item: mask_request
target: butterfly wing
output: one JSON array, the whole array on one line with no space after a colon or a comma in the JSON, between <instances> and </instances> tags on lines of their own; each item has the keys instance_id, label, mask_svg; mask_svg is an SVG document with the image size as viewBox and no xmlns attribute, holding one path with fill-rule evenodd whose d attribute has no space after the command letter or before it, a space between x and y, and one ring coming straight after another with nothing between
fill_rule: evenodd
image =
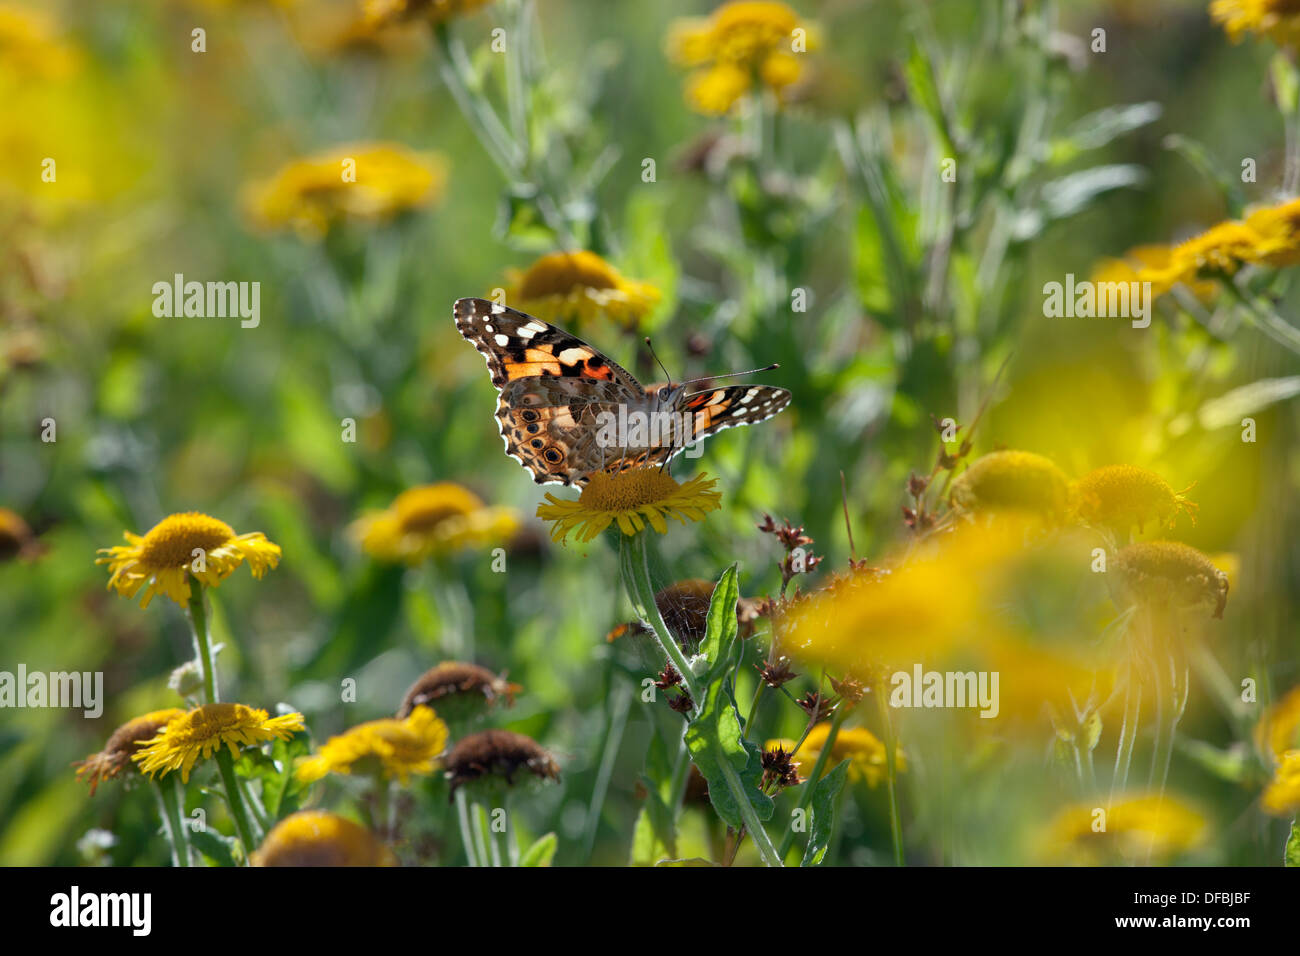
<instances>
[{"instance_id":1,"label":"butterfly wing","mask_svg":"<svg viewBox=\"0 0 1300 956\"><path fill-rule=\"evenodd\" d=\"M677 412L694 415L692 433L696 441L728 428L752 424L772 418L788 406L792 396L786 388L760 385L731 385L683 395L679 402Z\"/></svg>"},{"instance_id":2,"label":"butterfly wing","mask_svg":"<svg viewBox=\"0 0 1300 956\"><path fill-rule=\"evenodd\" d=\"M617 415L619 407L641 408L646 402L644 390L632 375L591 346L559 328L534 317L482 299L467 298L456 301L454 312L458 330L486 359L493 384L499 392L496 416L507 453L525 468L537 484L584 485L592 472L615 466L623 455L619 449L602 446L599 441L601 412Z\"/></svg>"}]
</instances>

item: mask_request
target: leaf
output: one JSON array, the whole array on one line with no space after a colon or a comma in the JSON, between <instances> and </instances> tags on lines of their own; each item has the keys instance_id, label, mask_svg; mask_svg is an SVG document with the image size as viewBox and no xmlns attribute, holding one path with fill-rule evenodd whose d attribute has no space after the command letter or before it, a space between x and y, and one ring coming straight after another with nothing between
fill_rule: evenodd
<instances>
[{"instance_id":1,"label":"leaf","mask_svg":"<svg viewBox=\"0 0 1300 956\"><path fill-rule=\"evenodd\" d=\"M676 856L676 831L671 811L657 790L643 775L642 780L647 792L644 803L635 823L630 860L632 865L650 865L664 856Z\"/></svg>"},{"instance_id":2,"label":"leaf","mask_svg":"<svg viewBox=\"0 0 1300 956\"><path fill-rule=\"evenodd\" d=\"M1279 111L1285 116L1295 113L1300 95L1300 73L1287 55L1280 51L1275 53L1270 63L1270 74Z\"/></svg>"},{"instance_id":3,"label":"leaf","mask_svg":"<svg viewBox=\"0 0 1300 956\"><path fill-rule=\"evenodd\" d=\"M539 252L555 248L559 242L556 233L546 221L538 207L539 196L535 187L525 184L517 184L508 189L502 196L495 226L495 234L514 248L524 251Z\"/></svg>"},{"instance_id":4,"label":"leaf","mask_svg":"<svg viewBox=\"0 0 1300 956\"><path fill-rule=\"evenodd\" d=\"M922 44L914 39L905 69L910 97L923 109L931 123L943 158L957 158L957 152L933 71L933 60Z\"/></svg>"},{"instance_id":5,"label":"leaf","mask_svg":"<svg viewBox=\"0 0 1300 956\"><path fill-rule=\"evenodd\" d=\"M712 594L706 620L705 635L700 645L699 652L709 663L709 670L700 678L705 683L719 678L730 669L730 653L738 631L736 608L738 601L737 565L733 564L723 572Z\"/></svg>"},{"instance_id":6,"label":"leaf","mask_svg":"<svg viewBox=\"0 0 1300 956\"><path fill-rule=\"evenodd\" d=\"M1209 154L1205 146L1197 141L1180 134L1171 134L1164 139L1162 144L1164 148L1176 153L1189 163L1195 170L1216 186L1227 207L1229 216L1234 218L1239 217L1245 207L1245 198L1237 179L1223 174Z\"/></svg>"},{"instance_id":7,"label":"leaf","mask_svg":"<svg viewBox=\"0 0 1300 956\"><path fill-rule=\"evenodd\" d=\"M1240 425L1242 418L1300 394L1300 375L1281 378L1261 379L1231 390L1218 397L1205 402L1197 412L1200 426L1207 430Z\"/></svg>"},{"instance_id":8,"label":"leaf","mask_svg":"<svg viewBox=\"0 0 1300 956\"><path fill-rule=\"evenodd\" d=\"M219 866L233 867L237 865L235 854L237 840L234 836L228 837L209 829L191 831L188 835L190 844L201 853Z\"/></svg>"},{"instance_id":9,"label":"leaf","mask_svg":"<svg viewBox=\"0 0 1300 956\"><path fill-rule=\"evenodd\" d=\"M1284 866L1291 867L1300 867L1300 817L1292 821L1289 836L1285 847L1284 860Z\"/></svg>"},{"instance_id":10,"label":"leaf","mask_svg":"<svg viewBox=\"0 0 1300 956\"><path fill-rule=\"evenodd\" d=\"M810 806L812 819L809 839L805 853L800 865L804 867L820 865L828 849L834 823L834 803L847 778L849 760L844 760L833 770L822 777L817 783L812 795Z\"/></svg>"},{"instance_id":11,"label":"leaf","mask_svg":"<svg viewBox=\"0 0 1300 956\"><path fill-rule=\"evenodd\" d=\"M1154 122L1161 116L1162 108L1158 102L1147 102L1108 107L1083 116L1061 137L1049 145L1049 160L1054 164L1062 164L1073 159L1081 152L1102 147L1121 136Z\"/></svg>"},{"instance_id":12,"label":"leaf","mask_svg":"<svg viewBox=\"0 0 1300 956\"><path fill-rule=\"evenodd\" d=\"M1177 740L1177 746L1182 752L1218 778L1235 783L1241 783L1246 781L1251 771L1251 761L1247 747L1235 745L1223 750L1202 741L1188 738Z\"/></svg>"},{"instance_id":13,"label":"leaf","mask_svg":"<svg viewBox=\"0 0 1300 956\"><path fill-rule=\"evenodd\" d=\"M693 760L708 783L710 800L721 818L730 826L738 829L742 824L739 806L732 792L723 762L739 777L741 786L760 820L770 819L774 809L772 799L759 789L761 774L761 756L757 746L743 738L736 701L726 686L725 674L720 674L706 687L704 703L697 718L687 725L684 738Z\"/></svg>"},{"instance_id":14,"label":"leaf","mask_svg":"<svg viewBox=\"0 0 1300 956\"><path fill-rule=\"evenodd\" d=\"M520 857L519 866L524 867L549 867L557 849L558 843L556 833L548 832L533 843Z\"/></svg>"},{"instance_id":15,"label":"leaf","mask_svg":"<svg viewBox=\"0 0 1300 956\"><path fill-rule=\"evenodd\" d=\"M1084 719L1081 726L1084 744L1088 752L1094 751L1098 744L1103 730L1103 723L1098 710L1091 710Z\"/></svg>"}]
</instances>

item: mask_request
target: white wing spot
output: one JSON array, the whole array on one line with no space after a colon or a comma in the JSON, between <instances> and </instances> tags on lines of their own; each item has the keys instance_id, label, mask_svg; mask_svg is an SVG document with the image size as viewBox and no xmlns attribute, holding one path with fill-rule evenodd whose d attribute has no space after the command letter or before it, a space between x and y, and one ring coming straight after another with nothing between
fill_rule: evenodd
<instances>
[{"instance_id":1,"label":"white wing spot","mask_svg":"<svg viewBox=\"0 0 1300 956\"><path fill-rule=\"evenodd\" d=\"M509 337L503 334L495 334L495 341L497 345L504 348L509 344Z\"/></svg>"},{"instance_id":2,"label":"white wing spot","mask_svg":"<svg viewBox=\"0 0 1300 956\"><path fill-rule=\"evenodd\" d=\"M502 314L506 312L506 308L497 303L493 303L491 309L492 314Z\"/></svg>"}]
</instances>

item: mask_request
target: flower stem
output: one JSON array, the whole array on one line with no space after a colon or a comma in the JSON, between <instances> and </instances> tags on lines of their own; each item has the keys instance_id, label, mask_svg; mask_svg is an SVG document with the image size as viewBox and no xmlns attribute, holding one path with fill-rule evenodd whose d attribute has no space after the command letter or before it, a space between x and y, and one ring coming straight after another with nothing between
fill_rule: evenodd
<instances>
[{"instance_id":1,"label":"flower stem","mask_svg":"<svg viewBox=\"0 0 1300 956\"><path fill-rule=\"evenodd\" d=\"M1126 789L1130 764L1141 712L1141 692L1134 666L1130 664L1125 691L1124 715L1117 744L1115 765L1108 804L1113 804L1116 795Z\"/></svg>"},{"instance_id":2,"label":"flower stem","mask_svg":"<svg viewBox=\"0 0 1300 956\"><path fill-rule=\"evenodd\" d=\"M897 795L897 741L883 683L875 691L883 728L886 750L886 764L891 834L895 862L896 866L904 866L902 831Z\"/></svg>"},{"instance_id":3,"label":"flower stem","mask_svg":"<svg viewBox=\"0 0 1300 956\"><path fill-rule=\"evenodd\" d=\"M253 836L254 830L246 808L234 769L233 761L228 751L219 749L215 755L222 779L232 817L234 821L237 833L244 847L245 863L257 845Z\"/></svg>"},{"instance_id":4,"label":"flower stem","mask_svg":"<svg viewBox=\"0 0 1300 956\"><path fill-rule=\"evenodd\" d=\"M470 818L468 804L464 788L457 788L454 799L456 806L460 833L469 867L478 867L482 865L478 855Z\"/></svg>"},{"instance_id":5,"label":"flower stem","mask_svg":"<svg viewBox=\"0 0 1300 956\"><path fill-rule=\"evenodd\" d=\"M196 657L202 674L205 703L212 704L219 701L215 667L215 659L212 653L204 603L203 586L199 579L189 576L191 596L189 602L190 621L195 643Z\"/></svg>"},{"instance_id":6,"label":"flower stem","mask_svg":"<svg viewBox=\"0 0 1300 956\"><path fill-rule=\"evenodd\" d=\"M190 849L185 834L185 824L180 811L180 789L174 772L161 779L153 779L153 786L159 799L164 827L171 847L173 867L187 867L191 865Z\"/></svg>"},{"instance_id":7,"label":"flower stem","mask_svg":"<svg viewBox=\"0 0 1300 956\"><path fill-rule=\"evenodd\" d=\"M800 810L806 809L811 801L814 790L829 759L842 722L847 715L847 711L841 708L836 710L832 717L826 740L820 751L809 776L802 787L797 805ZM783 860L794 840L794 829L789 827L783 837L778 851ZM796 753L812 727L812 721L794 749Z\"/></svg>"}]
</instances>

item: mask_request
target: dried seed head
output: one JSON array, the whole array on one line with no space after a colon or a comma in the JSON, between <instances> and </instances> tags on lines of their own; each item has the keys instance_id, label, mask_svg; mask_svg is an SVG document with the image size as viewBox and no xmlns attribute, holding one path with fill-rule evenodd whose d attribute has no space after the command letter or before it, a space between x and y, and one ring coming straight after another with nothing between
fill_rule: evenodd
<instances>
[{"instance_id":1,"label":"dried seed head","mask_svg":"<svg viewBox=\"0 0 1300 956\"><path fill-rule=\"evenodd\" d=\"M452 797L459 787L490 777L502 777L507 785L513 786L515 775L524 770L541 780L558 780L560 771L557 762L551 754L530 737L506 730L493 729L472 734L459 741L443 759Z\"/></svg>"},{"instance_id":2,"label":"dried seed head","mask_svg":"<svg viewBox=\"0 0 1300 956\"><path fill-rule=\"evenodd\" d=\"M507 706L513 706L514 695L522 690L520 685L508 682L503 675L498 675L479 665L457 662L443 662L425 672L410 686L395 716L403 720L419 705L433 706L441 717L452 719L480 714L504 699Z\"/></svg>"}]
</instances>

